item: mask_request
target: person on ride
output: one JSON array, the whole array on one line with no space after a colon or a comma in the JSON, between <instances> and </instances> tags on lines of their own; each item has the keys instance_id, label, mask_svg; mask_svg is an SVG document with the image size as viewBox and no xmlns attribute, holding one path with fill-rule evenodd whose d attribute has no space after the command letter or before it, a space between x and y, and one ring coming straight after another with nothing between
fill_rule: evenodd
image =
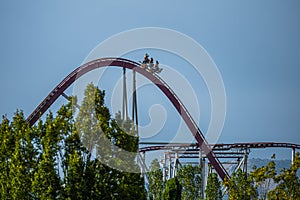
<instances>
[{"instance_id":1,"label":"person on ride","mask_svg":"<svg viewBox=\"0 0 300 200\"><path fill-rule=\"evenodd\" d=\"M142 63L142 67L143 69L147 69L147 65L149 62L149 55L147 53L144 55L144 59Z\"/></svg>"},{"instance_id":2,"label":"person on ride","mask_svg":"<svg viewBox=\"0 0 300 200\"><path fill-rule=\"evenodd\" d=\"M163 69L159 67L159 63L157 59L154 67L154 72L156 73L160 73L162 70Z\"/></svg>"},{"instance_id":3,"label":"person on ride","mask_svg":"<svg viewBox=\"0 0 300 200\"><path fill-rule=\"evenodd\" d=\"M157 59L154 67L154 71L155 73L159 71L159 63Z\"/></svg>"},{"instance_id":4,"label":"person on ride","mask_svg":"<svg viewBox=\"0 0 300 200\"><path fill-rule=\"evenodd\" d=\"M151 56L149 67L150 72L153 73L154 73L154 61L152 57Z\"/></svg>"},{"instance_id":5,"label":"person on ride","mask_svg":"<svg viewBox=\"0 0 300 200\"><path fill-rule=\"evenodd\" d=\"M144 57L143 63L148 64L149 62L149 55L146 53Z\"/></svg>"}]
</instances>

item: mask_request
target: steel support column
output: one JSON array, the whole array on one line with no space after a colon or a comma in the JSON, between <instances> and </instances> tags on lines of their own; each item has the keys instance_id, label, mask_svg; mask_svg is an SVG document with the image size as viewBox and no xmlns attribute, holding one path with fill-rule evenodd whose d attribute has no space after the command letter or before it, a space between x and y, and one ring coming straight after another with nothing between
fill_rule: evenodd
<instances>
[{"instance_id":1,"label":"steel support column","mask_svg":"<svg viewBox=\"0 0 300 200\"><path fill-rule=\"evenodd\" d=\"M124 123L128 118L128 113L127 98L127 94L126 79L126 69L127 68L123 67L123 97L122 102L123 100L122 104L123 102L122 107L122 119Z\"/></svg>"},{"instance_id":2,"label":"steel support column","mask_svg":"<svg viewBox=\"0 0 300 200\"><path fill-rule=\"evenodd\" d=\"M138 136L138 114L137 99L136 82L136 72L137 71L133 70L133 89L132 106L132 116L133 130L133 134L137 136Z\"/></svg>"},{"instance_id":3,"label":"steel support column","mask_svg":"<svg viewBox=\"0 0 300 200\"><path fill-rule=\"evenodd\" d=\"M293 163L296 155L295 152L295 148L292 148L292 157L291 162Z\"/></svg>"}]
</instances>

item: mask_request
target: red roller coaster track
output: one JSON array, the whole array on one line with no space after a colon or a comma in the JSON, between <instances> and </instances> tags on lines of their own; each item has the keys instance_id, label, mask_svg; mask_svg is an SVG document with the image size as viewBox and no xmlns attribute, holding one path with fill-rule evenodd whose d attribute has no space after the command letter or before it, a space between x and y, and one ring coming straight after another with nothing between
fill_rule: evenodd
<instances>
[{"instance_id":1,"label":"red roller coaster track","mask_svg":"<svg viewBox=\"0 0 300 200\"><path fill-rule=\"evenodd\" d=\"M210 146L212 150L228 150L236 148L258 149L263 148L285 148L296 149L300 149L300 145L298 144L289 143L269 142L254 142L250 143L236 143L224 144L224 143L208 145ZM144 142L146 143L140 143L141 145L145 144L150 145L152 146L142 147L138 150L141 152L153 151L162 150L170 150L176 147L179 148L194 147L198 147L198 145L193 143L194 144L186 143L150 143Z\"/></svg>"},{"instance_id":2,"label":"red roller coaster track","mask_svg":"<svg viewBox=\"0 0 300 200\"><path fill-rule=\"evenodd\" d=\"M56 100L74 81L88 72L98 68L111 66L122 67L133 70L139 73L154 83L168 98L172 103L185 122L191 132L195 138L199 147L203 150L207 157L210 162L218 174L222 179L229 178L229 176L225 169L218 159L215 156L213 152L207 142L198 126L194 121L184 105L170 87L158 76L149 72L142 68L141 68L139 63L127 59L119 58L101 58L89 62L77 68L72 72L56 86L42 102L30 115L27 120L31 126L36 122L39 118Z\"/></svg>"}]
</instances>

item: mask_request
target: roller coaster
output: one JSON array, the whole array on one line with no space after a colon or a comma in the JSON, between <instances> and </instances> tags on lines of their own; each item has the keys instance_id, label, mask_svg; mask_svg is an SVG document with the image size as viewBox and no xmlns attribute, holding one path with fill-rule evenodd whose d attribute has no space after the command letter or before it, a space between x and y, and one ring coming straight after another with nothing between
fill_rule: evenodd
<instances>
[{"instance_id":1,"label":"roller coaster","mask_svg":"<svg viewBox=\"0 0 300 200\"><path fill-rule=\"evenodd\" d=\"M69 87L79 78L90 71L100 68L113 66L123 68L125 76L125 69L133 70L134 74L138 73L150 80L155 85L160 89L173 105L189 129L190 132L194 137L197 143L193 144L165 144L161 143L153 144L141 144L145 146L140 149L140 153L144 153L148 151L161 150L172 150L177 152L181 149L185 153L179 156L183 157L189 155L185 152L196 152L202 156L208 159L210 164L222 180L229 178L229 173L228 173L219 159L219 151L217 150L223 151L226 149L244 149L255 148L278 147L283 147L295 149L300 149L300 145L283 143L245 143L223 144L212 145L208 144L203 134L180 99L166 82L155 73L152 73L141 66L141 64L137 62L122 58L115 58L112 57L108 58L101 58L91 61L80 66L73 71L60 82L46 97L27 118L28 123L33 126L36 122L50 107L60 96L66 97L65 90ZM137 110L133 111L136 117L136 125L138 124L137 115ZM137 106L135 103L135 110Z\"/></svg>"}]
</instances>

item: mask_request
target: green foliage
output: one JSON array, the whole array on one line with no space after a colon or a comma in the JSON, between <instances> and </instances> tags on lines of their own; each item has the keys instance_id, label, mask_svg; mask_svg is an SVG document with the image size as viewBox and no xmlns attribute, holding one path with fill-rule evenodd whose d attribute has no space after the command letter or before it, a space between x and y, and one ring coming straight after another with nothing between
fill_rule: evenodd
<instances>
[{"instance_id":1,"label":"green foliage","mask_svg":"<svg viewBox=\"0 0 300 200\"><path fill-rule=\"evenodd\" d=\"M47 117L45 123L42 125L41 123L39 128L41 136L39 145L41 154L40 155L39 162L36 167L37 169L34 175L34 179L32 183L33 196L38 199L56 199L59 197L61 190L61 185L59 175L57 169L56 157L58 156L58 152L59 148L58 143L60 140L59 128L58 124L55 119L54 120L51 112Z\"/></svg>"},{"instance_id":2,"label":"green foliage","mask_svg":"<svg viewBox=\"0 0 300 200\"><path fill-rule=\"evenodd\" d=\"M277 174L276 169L275 162L271 161L265 166L258 168L254 167L254 169L250 175L253 179L255 181L260 199L278 199L289 200L300 199L300 181L296 174L298 169L300 168L300 163L299 152L295 158L289 169L281 169L281 173ZM275 188L272 189L271 184L275 184ZM275 159L275 155L273 155L271 159Z\"/></svg>"},{"instance_id":3,"label":"green foliage","mask_svg":"<svg viewBox=\"0 0 300 200\"><path fill-rule=\"evenodd\" d=\"M183 191L182 192L182 200L195 200L200 198L201 196L201 186L202 188L201 181L201 169L200 165L195 166L189 165L185 165L180 167L177 173L177 177L179 182L182 187Z\"/></svg>"},{"instance_id":4,"label":"green foliage","mask_svg":"<svg viewBox=\"0 0 300 200\"><path fill-rule=\"evenodd\" d=\"M188 199L186 200L195 199L200 199L202 194L201 193L202 189L201 178L201 167L199 166L186 165L180 166L177 172L176 178L171 179L164 182L163 179L163 174L162 170L159 165L159 160L155 159L151 162L150 172L148 172L149 184L149 189L148 193L150 199L154 200L158 200L166 198L168 199L170 198L172 199L176 197L180 196L180 199ZM178 194L174 196L174 192ZM168 194L172 192L173 194Z\"/></svg>"},{"instance_id":5,"label":"green foliage","mask_svg":"<svg viewBox=\"0 0 300 200\"><path fill-rule=\"evenodd\" d=\"M252 179L251 178L246 172L243 172L240 168L237 172L233 173L230 179L224 181L224 185L228 188L229 198L229 200L248 200L257 199L257 192Z\"/></svg>"},{"instance_id":6,"label":"green foliage","mask_svg":"<svg viewBox=\"0 0 300 200\"><path fill-rule=\"evenodd\" d=\"M258 168L254 167L254 169L250 174L250 175L253 179L255 183L256 189L257 187L258 194L261 199L266 199L267 195L267 193L270 189L271 184L276 174L275 162L273 161L272 161L268 163L268 165ZM275 159L275 156L274 155L271 157Z\"/></svg>"},{"instance_id":7,"label":"green foliage","mask_svg":"<svg viewBox=\"0 0 300 200\"><path fill-rule=\"evenodd\" d=\"M274 181L278 185L272 190L268 191L267 195L268 199L273 199L294 200L299 200L300 198L300 181L296 174L298 169L300 168L300 159L299 154L298 152L294 159L294 161L291 165L289 169L281 169L282 173L278 175L274 175L273 177Z\"/></svg>"},{"instance_id":8,"label":"green foliage","mask_svg":"<svg viewBox=\"0 0 300 200\"><path fill-rule=\"evenodd\" d=\"M104 93L94 86L89 84L85 92L85 97L76 119L73 119L73 106L72 102L62 106L58 111L55 118L51 112L47 116L45 122L39 121L37 125L30 127L24 118L23 113L17 111L11 123L6 117L3 117L0 127L0 199L120 199L124 200L135 199L142 200L146 199L146 191L144 187L144 182L140 175L122 172L104 165L103 161L116 157L118 152L112 147L115 145L128 151L137 152L138 144L138 138L132 134L128 136L126 130L119 128L115 120L111 118L109 111L104 104ZM134 156L128 156L124 161L120 159L114 161L116 165L134 167L139 170ZM96 157L92 156L91 151L96 151Z\"/></svg>"},{"instance_id":9,"label":"green foliage","mask_svg":"<svg viewBox=\"0 0 300 200\"><path fill-rule=\"evenodd\" d=\"M148 191L150 199L153 200L160 200L162 199L163 187L164 189L163 174L162 169L160 169L159 163L158 159L154 159L151 164L150 169L151 169L149 173L148 171L149 185L149 191Z\"/></svg>"},{"instance_id":10,"label":"green foliage","mask_svg":"<svg viewBox=\"0 0 300 200\"><path fill-rule=\"evenodd\" d=\"M96 146L107 138L110 138L109 133L109 128L110 115L109 110L105 107L104 102L104 98L105 92L100 91L99 89L91 84L89 84L85 91L85 96L82 102L78 115L76 119L75 126L85 147L91 152L93 152ZM99 149L95 149L98 151L97 154L105 155L106 148ZM100 147L108 145L102 143ZM109 155L109 152L106 153Z\"/></svg>"},{"instance_id":11,"label":"green foliage","mask_svg":"<svg viewBox=\"0 0 300 200\"><path fill-rule=\"evenodd\" d=\"M127 130L119 127L119 124L132 124L128 119L124 122L117 123L118 119L120 122L120 115L116 114L116 119L111 119L109 111L104 104L104 92L102 92L96 87L90 84L87 87L80 111L77 117L75 125L76 125L78 133L83 140L83 144L87 147L90 152L96 152L94 156L98 159L96 164L101 175L98 176L96 170L96 176L103 180L100 182L96 182L105 186L96 185L96 191L102 192L106 199L114 198L131 199L146 199L146 191L144 187L144 182L140 175L135 173L122 172L112 168L104 167L103 164L108 164L119 169L129 169L139 171L138 166L135 160L135 154L123 153L124 151L129 152L138 152L138 137L130 135L127 131L131 132L129 125ZM107 177L102 177L101 174L107 174Z\"/></svg>"},{"instance_id":12,"label":"green foliage","mask_svg":"<svg viewBox=\"0 0 300 200\"><path fill-rule=\"evenodd\" d=\"M10 161L14 146L14 141L12 133L12 128L11 128L9 120L5 117L3 115L2 122L0 125L0 176L0 199L4 199L9 195L11 186L10 185L9 179L10 167Z\"/></svg>"},{"instance_id":13,"label":"green foliage","mask_svg":"<svg viewBox=\"0 0 300 200\"><path fill-rule=\"evenodd\" d=\"M206 189L205 188L206 198L208 200L221 200L222 198L221 184L217 174L215 173L209 173L208 175Z\"/></svg>"},{"instance_id":14,"label":"green foliage","mask_svg":"<svg viewBox=\"0 0 300 200\"><path fill-rule=\"evenodd\" d=\"M165 189L163 193L163 200L181 200L181 192L182 188L177 178L175 177L176 178L169 179L166 183Z\"/></svg>"},{"instance_id":15,"label":"green foliage","mask_svg":"<svg viewBox=\"0 0 300 200\"><path fill-rule=\"evenodd\" d=\"M36 153L33 144L33 138L34 136L29 126L25 120L22 112L17 111L14 116L13 120L10 124L7 119L2 120L5 122L1 125L1 136L4 140L1 146L1 152L3 163L1 161L1 167L5 170L2 172L1 170L1 192L3 192L1 195L1 199L5 199L9 198L14 199L20 199L21 196L23 200L24 199L30 199L31 197L30 190L31 192L31 181L33 177L34 169L35 171L34 165L36 162Z\"/></svg>"}]
</instances>

